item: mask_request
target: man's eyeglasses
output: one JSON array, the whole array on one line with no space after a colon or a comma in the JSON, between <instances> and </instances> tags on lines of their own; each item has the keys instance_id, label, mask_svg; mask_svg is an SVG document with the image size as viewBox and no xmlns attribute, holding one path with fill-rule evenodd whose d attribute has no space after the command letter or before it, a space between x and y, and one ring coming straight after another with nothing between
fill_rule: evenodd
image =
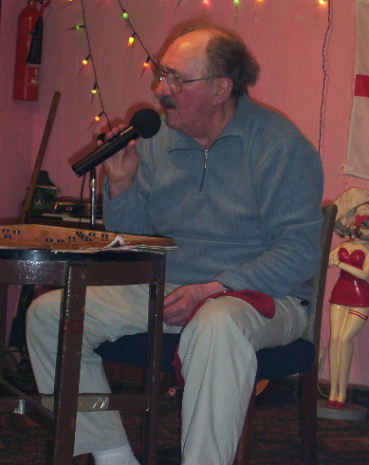
<instances>
[{"instance_id":1,"label":"man's eyeglasses","mask_svg":"<svg viewBox=\"0 0 369 465\"><path fill-rule=\"evenodd\" d=\"M179 75L172 71L166 71L159 69L156 75L156 80L161 81L165 78L166 82L173 93L181 93L183 84L199 81L208 80L216 78L218 76L211 76L193 79L189 79L185 80L181 79Z\"/></svg>"}]
</instances>

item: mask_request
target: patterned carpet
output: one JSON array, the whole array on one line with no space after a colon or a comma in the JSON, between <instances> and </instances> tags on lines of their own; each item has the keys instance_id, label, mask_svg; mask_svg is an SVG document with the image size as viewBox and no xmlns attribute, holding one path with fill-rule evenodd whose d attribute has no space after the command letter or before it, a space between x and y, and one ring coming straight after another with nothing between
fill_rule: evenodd
<instances>
[{"instance_id":1,"label":"patterned carpet","mask_svg":"<svg viewBox=\"0 0 369 465\"><path fill-rule=\"evenodd\" d=\"M294 465L299 463L299 445L296 403L296 388L294 380L272 384L260 397L258 401L257 414L254 428L255 432L252 465ZM319 465L369 465L369 421L349 421L325 420L319 419L318 448ZM0 418L0 465L46 465L48 433L31 420L19 415L5 415ZM178 465L180 461L179 440L180 436L179 399L166 394L162 400L160 418L158 465ZM140 445L142 425L142 418L140 414L131 413L123 418L130 441L138 458L140 458ZM86 457L76 457L72 465L89 465L94 462ZM29 373L22 373L18 377L18 381L29 386Z\"/></svg>"}]
</instances>

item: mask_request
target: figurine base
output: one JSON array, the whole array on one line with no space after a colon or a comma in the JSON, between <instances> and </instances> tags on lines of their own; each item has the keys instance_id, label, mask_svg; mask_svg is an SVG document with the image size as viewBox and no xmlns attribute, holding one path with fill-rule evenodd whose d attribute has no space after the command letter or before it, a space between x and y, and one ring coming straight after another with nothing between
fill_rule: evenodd
<instances>
[{"instance_id":1,"label":"figurine base","mask_svg":"<svg viewBox=\"0 0 369 465\"><path fill-rule=\"evenodd\" d=\"M327 400L319 400L317 404L317 414L318 418L330 419L335 420L344 420L355 421L366 420L368 412L367 408L359 405L351 404L347 404L342 408L331 408L327 406Z\"/></svg>"}]
</instances>

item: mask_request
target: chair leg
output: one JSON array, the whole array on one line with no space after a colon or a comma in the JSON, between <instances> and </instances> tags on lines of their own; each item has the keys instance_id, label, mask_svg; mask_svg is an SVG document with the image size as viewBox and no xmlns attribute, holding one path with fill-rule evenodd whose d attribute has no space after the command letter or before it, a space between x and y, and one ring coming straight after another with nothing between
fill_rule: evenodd
<instances>
[{"instance_id":1,"label":"chair leg","mask_svg":"<svg viewBox=\"0 0 369 465\"><path fill-rule=\"evenodd\" d=\"M233 465L247 465L250 463L252 446L252 429L254 421L255 413L256 392L255 385L254 387L247 411L241 435L239 441Z\"/></svg>"},{"instance_id":2,"label":"chair leg","mask_svg":"<svg viewBox=\"0 0 369 465\"><path fill-rule=\"evenodd\" d=\"M313 369L300 375L301 383L301 394L300 419L300 434L302 442L301 457L304 463L310 465L317 465L317 446L316 442L317 424L317 399L318 395L317 382L318 375L317 368L313 368Z\"/></svg>"}]
</instances>

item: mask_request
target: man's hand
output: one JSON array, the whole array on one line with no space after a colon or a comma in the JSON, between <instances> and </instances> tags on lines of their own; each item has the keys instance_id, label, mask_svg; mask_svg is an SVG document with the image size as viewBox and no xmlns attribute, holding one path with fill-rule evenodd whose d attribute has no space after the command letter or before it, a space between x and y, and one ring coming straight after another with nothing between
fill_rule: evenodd
<instances>
[{"instance_id":1,"label":"man's hand","mask_svg":"<svg viewBox=\"0 0 369 465\"><path fill-rule=\"evenodd\" d=\"M223 285L215 281L202 284L194 284L182 286L176 289L165 297L164 302L164 322L169 325L184 326L197 304L202 300L212 294L223 291Z\"/></svg>"},{"instance_id":2,"label":"man's hand","mask_svg":"<svg viewBox=\"0 0 369 465\"><path fill-rule=\"evenodd\" d=\"M103 164L108 177L110 194L110 198L114 198L129 188L137 172L140 161L139 155L136 149L136 141L133 140L122 150L106 160ZM120 124L114 128L105 135L105 142L111 139L121 132L127 126ZM98 147L103 144L102 140L97 142Z\"/></svg>"}]
</instances>

